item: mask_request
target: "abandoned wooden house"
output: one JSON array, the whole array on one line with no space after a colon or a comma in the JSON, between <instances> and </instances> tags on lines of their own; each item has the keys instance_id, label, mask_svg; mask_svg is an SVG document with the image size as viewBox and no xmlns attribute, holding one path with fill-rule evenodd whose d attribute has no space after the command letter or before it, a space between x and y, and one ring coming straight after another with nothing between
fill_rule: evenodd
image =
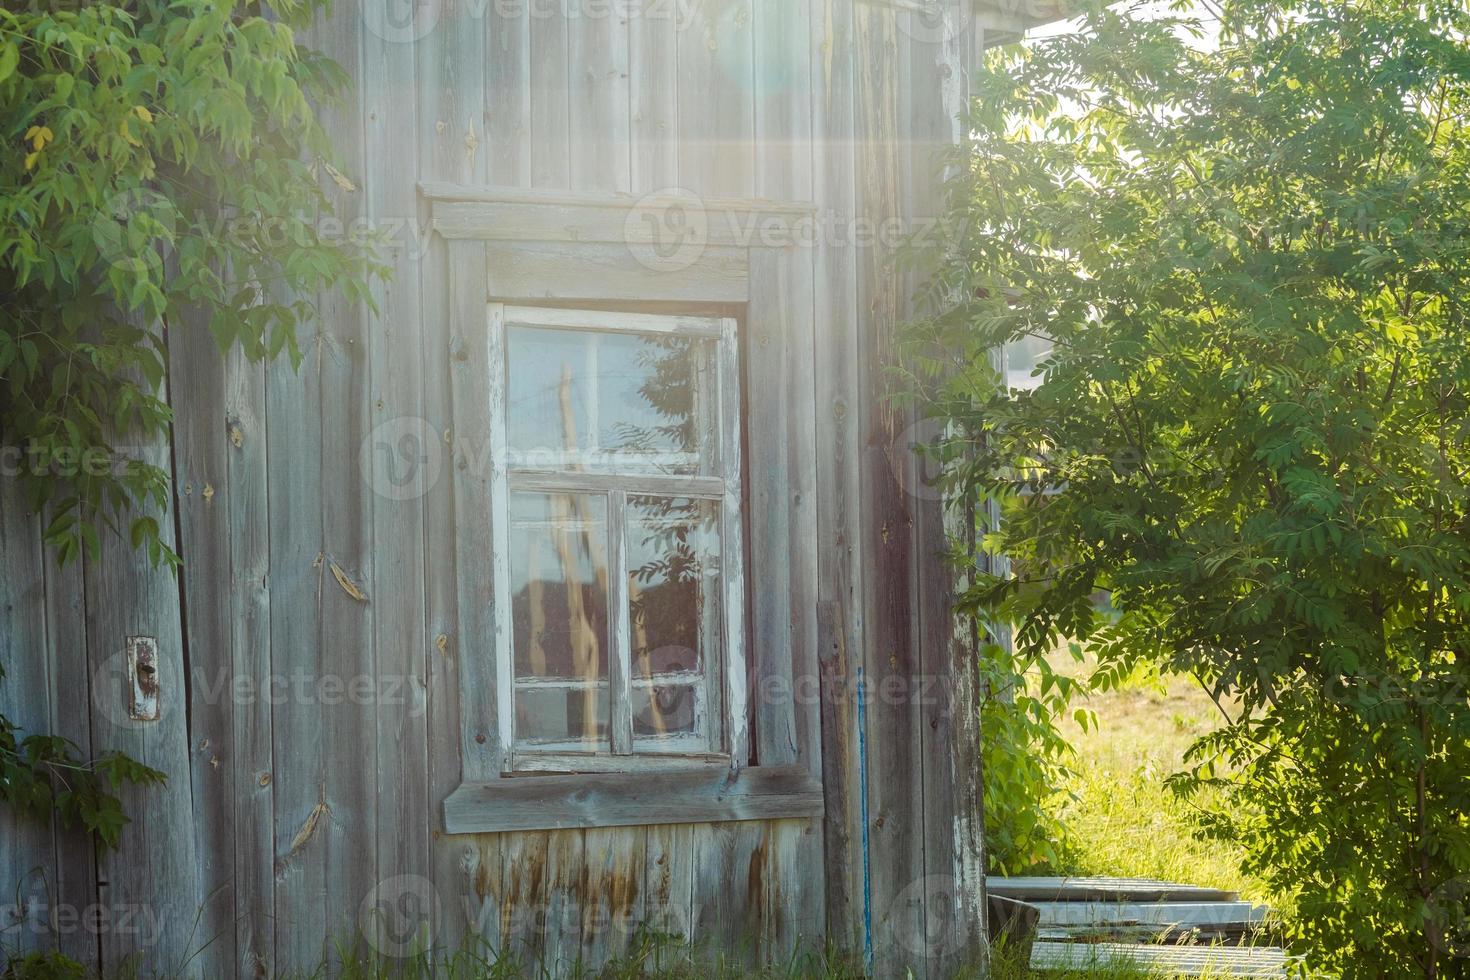
<instances>
[{"instance_id":1,"label":"abandoned wooden house","mask_svg":"<svg viewBox=\"0 0 1470 980\"><path fill-rule=\"evenodd\" d=\"M185 564L176 576L108 537L99 557L59 568L11 482L0 483L0 709L28 730L60 733L92 753L119 748L169 775L166 785L129 791L121 847L101 854L82 836L0 810L0 942L8 951L53 948L105 970L138 956L147 969L205 976L271 976L363 949L390 958L473 939L564 967L624 952L639 924L768 961L829 937L883 976L939 977L984 949L984 887L975 666L949 615L943 505L919 473L912 415L887 397L913 283L890 261L902 238L936 213L941 150L957 141L970 64L1045 12L960 0L371 0L343 4L306 39L348 69L356 97L324 113L343 165L324 175L340 228L387 234L392 274L372 309L324 294L301 369L220 356L206 329L170 331L172 444L143 447L172 468L175 495L165 525Z\"/></svg>"}]
</instances>

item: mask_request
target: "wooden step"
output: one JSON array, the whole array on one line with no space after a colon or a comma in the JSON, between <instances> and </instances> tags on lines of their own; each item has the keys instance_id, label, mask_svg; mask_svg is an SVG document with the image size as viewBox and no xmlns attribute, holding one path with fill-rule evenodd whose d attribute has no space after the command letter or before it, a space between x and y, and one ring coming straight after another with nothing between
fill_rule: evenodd
<instances>
[{"instance_id":1,"label":"wooden step","mask_svg":"<svg viewBox=\"0 0 1470 980\"><path fill-rule=\"evenodd\" d=\"M1111 943L1089 944L1039 941L1032 946L1031 969L1041 971L1129 967L1168 976L1230 976L1268 978L1285 978L1285 953L1280 949L1261 947L1158 946Z\"/></svg>"},{"instance_id":2,"label":"wooden step","mask_svg":"<svg viewBox=\"0 0 1470 980\"><path fill-rule=\"evenodd\" d=\"M1195 934L1207 939L1236 938L1261 930L1270 911L1265 907L1248 902L1191 902L1143 903L1098 901L1094 902L1029 902L1039 913L1039 939L1111 938L1146 939L1154 938L1172 941L1184 935Z\"/></svg>"},{"instance_id":3,"label":"wooden step","mask_svg":"<svg viewBox=\"0 0 1470 980\"><path fill-rule=\"evenodd\" d=\"M989 877L986 888L993 894L1030 903L1111 901L1139 903L1178 902L1235 902L1240 898L1236 892L1157 880L1099 877Z\"/></svg>"}]
</instances>

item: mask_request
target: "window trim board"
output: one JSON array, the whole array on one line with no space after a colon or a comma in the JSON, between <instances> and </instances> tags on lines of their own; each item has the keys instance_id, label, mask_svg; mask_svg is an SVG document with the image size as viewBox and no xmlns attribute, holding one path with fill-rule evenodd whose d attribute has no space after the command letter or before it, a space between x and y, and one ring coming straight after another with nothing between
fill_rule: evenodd
<instances>
[{"instance_id":1,"label":"window trim board","mask_svg":"<svg viewBox=\"0 0 1470 980\"><path fill-rule=\"evenodd\" d=\"M545 830L782 819L818 818L824 815L824 793L821 784L801 765L754 767L736 771L725 766L708 765L668 771L648 771L631 781L625 773L554 775L524 775L462 785L443 802L444 831L450 835Z\"/></svg>"}]
</instances>

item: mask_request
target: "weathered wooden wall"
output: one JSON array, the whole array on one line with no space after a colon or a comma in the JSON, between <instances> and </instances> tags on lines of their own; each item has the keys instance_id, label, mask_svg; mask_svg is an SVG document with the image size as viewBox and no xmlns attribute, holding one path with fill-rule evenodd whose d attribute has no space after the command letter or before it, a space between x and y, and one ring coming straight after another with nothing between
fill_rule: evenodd
<instances>
[{"instance_id":1,"label":"weathered wooden wall","mask_svg":"<svg viewBox=\"0 0 1470 980\"><path fill-rule=\"evenodd\" d=\"M857 0L648 0L638 3L453 0L343 4L310 37L359 80L355 97L326 113L342 175L322 174L340 220L391 234L393 276L372 310L326 295L300 370L220 357L199 323L177 325L169 336L175 428L173 520L186 569L177 580L146 568L114 538L97 561L59 570L9 483L0 484L0 708L28 728L64 733L91 752L122 748L171 774L167 788L133 794L121 849L102 857L81 837L0 814L0 940L12 948L52 946L109 968L140 952L150 967L214 976L309 968L365 936L388 955L403 952L421 910L440 945L472 936L568 964L617 952L634 920L770 957L827 934L870 959L875 975L939 976L976 948L983 908L972 668L952 639L940 550L943 516L913 464L913 419L886 399L909 285L890 266L892 240L855 244L854 232L933 213L936 150L952 141L979 26L954 2L948 32L901 5ZM753 585L753 646L786 651L775 667L821 701L779 725L757 712L761 762L802 762L825 781L827 819L445 836L438 807L461 780L460 587L477 555L458 554L456 527L484 516L458 512L447 476L405 499L371 492L361 462L408 420L443 440L455 431L446 243L430 232L420 181L637 195L674 186L702 195L815 203L821 233L807 246L752 252L752 279L779 285L753 293L747 372L760 383L747 426L789 434L760 444L751 459L750 547L786 558ZM162 721L131 722L116 683L127 636L157 636L164 665ZM94 926L48 914L99 908Z\"/></svg>"}]
</instances>

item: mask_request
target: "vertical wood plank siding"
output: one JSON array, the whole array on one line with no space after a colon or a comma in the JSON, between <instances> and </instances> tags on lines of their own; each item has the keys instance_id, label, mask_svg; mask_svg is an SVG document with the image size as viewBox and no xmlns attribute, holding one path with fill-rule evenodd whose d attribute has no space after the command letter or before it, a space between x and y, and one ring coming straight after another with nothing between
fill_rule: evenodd
<instances>
[{"instance_id":1,"label":"vertical wood plank siding","mask_svg":"<svg viewBox=\"0 0 1470 980\"><path fill-rule=\"evenodd\" d=\"M448 464L455 435L456 404L452 396L452 349L456 326L451 320L459 313L449 274L448 243L429 231L427 204L421 203L416 216L416 240L427 256L422 268L421 323L423 371L423 418L439 442L433 451L441 461L438 478L428 487L424 499L425 650L427 658L428 806L448 796L461 782L458 651L457 515L454 482ZM491 148L483 143L486 129L486 54L489 8L477 17L477 5L463 0L443 5L443 26L419 43L418 83L420 172L436 174L467 185L487 182ZM474 882L465 878L463 843L444 836L431 824L432 883L441 902L431 908L433 936L448 948L459 948L471 928L470 909ZM483 302L471 322L483 323Z\"/></svg>"},{"instance_id":2,"label":"vertical wood plank siding","mask_svg":"<svg viewBox=\"0 0 1470 980\"><path fill-rule=\"evenodd\" d=\"M826 906L830 934L847 949L866 951L870 909L865 886L865 843L856 688L863 663L864 624L860 524L862 506L857 427L861 362L856 334L858 265L854 248L831 237L821 236L815 249L815 348L820 354L821 370L815 372L817 499L818 609L822 758L827 815L824 826ZM854 5L843 3L816 4L812 33L814 199L821 217L840 230L853 228L856 216Z\"/></svg>"},{"instance_id":3,"label":"vertical wood plank siding","mask_svg":"<svg viewBox=\"0 0 1470 980\"><path fill-rule=\"evenodd\" d=\"M31 513L16 482L8 481L0 486L0 552L6 559L5 573L0 576L0 661L6 672L0 683L0 711L26 734L51 731L49 660L46 630L46 595L40 519ZM6 899L0 901L0 943L23 954L47 946L48 867L54 855L51 828L27 815L0 808L0 879Z\"/></svg>"},{"instance_id":4,"label":"vertical wood plank siding","mask_svg":"<svg viewBox=\"0 0 1470 980\"><path fill-rule=\"evenodd\" d=\"M93 752L119 750L171 776L162 788L126 787L119 795L134 820L121 830L118 848L98 858L96 902L109 917L132 913L146 914L153 925L147 930L99 929L99 960L104 971L115 972L143 946L155 958L169 957L178 965L199 947L194 926L203 898L198 889L195 820L191 797L182 605L177 581L168 570L155 568L139 558L119 534L102 534L99 556L84 560L87 667L86 677L56 678L58 684L92 683L91 727ZM152 722L131 720L126 648L130 637L150 637L156 644L160 719ZM169 467L170 448L157 439L144 441L120 432L117 441L154 465ZM173 510L150 506L144 511L159 522L164 542L177 549Z\"/></svg>"},{"instance_id":5,"label":"vertical wood plank siding","mask_svg":"<svg viewBox=\"0 0 1470 980\"><path fill-rule=\"evenodd\" d=\"M219 975L230 973L236 962L236 894L232 883L239 872L233 847L220 846L236 838L236 795L235 704L220 695L220 682L232 672L231 625L234 613L230 592L216 588L211 575L194 573L192 566L180 579L191 675L189 733L199 886L202 904L199 922L201 938L211 940L200 953L200 969ZM226 429L227 403L220 395L225 391L228 367L208 329L207 313L188 309L169 337L170 372L175 386L173 409L197 422L177 433L174 442L175 505L178 509L181 553L191 555L201 569L228 569L231 564L231 490L228 477L227 441L215 436Z\"/></svg>"},{"instance_id":6,"label":"vertical wood plank siding","mask_svg":"<svg viewBox=\"0 0 1470 980\"><path fill-rule=\"evenodd\" d=\"M877 234L858 247L858 343L860 352L862 405L858 415L863 504L860 538L862 544L866 703L864 735L868 768L868 884L875 972L884 976L901 974L922 950L914 947L926 929L923 894L912 887L923 865L922 784L926 768L921 752L920 720L911 685L919 673L914 651L910 577L914 574L908 457L897 450L907 435L905 415L889 399L900 301L889 241ZM899 91L907 64L898 18L908 15L882 4L858 5L854 38L857 66L857 160L858 216L874 229L900 213ZM922 978L922 961L912 964Z\"/></svg>"},{"instance_id":7,"label":"vertical wood plank siding","mask_svg":"<svg viewBox=\"0 0 1470 980\"><path fill-rule=\"evenodd\" d=\"M425 36L412 42L389 31L365 31L362 86L364 113L364 192L368 218L394 236L387 257L393 278L376 293L377 312L368 314L369 369L372 431L366 450L386 458L386 471L374 466L372 525L373 573L367 601L373 612L375 668L377 678L375 767L379 790L375 813L377 879L372 892L357 899L363 905L359 924L372 937L385 933L393 941L378 943L401 956L409 939L397 918L403 905L431 886L428 878L431 825L423 816L434 811L429 799L426 690L427 663L432 641L425 626L425 498L436 483L433 460L441 461L442 436L424 419L425 379L421 301L423 258L416 232L419 203L415 185L422 163L405 143L422 139L418 64L445 45L454 24L441 16Z\"/></svg>"},{"instance_id":8,"label":"vertical wood plank siding","mask_svg":"<svg viewBox=\"0 0 1470 980\"><path fill-rule=\"evenodd\" d=\"M968 509L947 504L918 471L915 486L915 598L920 672L929 691L921 702L924 755L930 768L923 784L924 894L927 909L924 948L930 977L949 976L970 965L983 945L985 922L983 827L980 774L979 669L976 646L951 614L951 598L961 586L952 567L938 559L951 535L974 535ZM913 126L908 145L907 213L919 227L939 215L942 204L939 182L945 149L960 138L959 116L967 106L969 69L980 29L959 3L949 0L937 6L937 17L911 40L913 73L908 95ZM913 295L918 283L905 284L906 295ZM921 425L914 430L919 437L933 430Z\"/></svg>"},{"instance_id":9,"label":"vertical wood plank siding","mask_svg":"<svg viewBox=\"0 0 1470 980\"><path fill-rule=\"evenodd\" d=\"M939 977L979 949L983 896L973 644L954 634L946 596L954 584L939 558L947 516L923 486L909 450L914 419L887 399L910 288L891 267L892 237L855 244L859 232L935 209L934 154L956 138L972 33L935 36L915 11L885 0L691 0L686 4L504 4L447 0L413 6L409 23L383 17L382 3L340 4L306 38L345 66L357 89L322 116L337 155L319 174L335 214L327 233L384 232L394 279L376 291L376 312L334 293L319 295L320 319L301 333L302 367L219 356L199 310L170 326L174 443L145 448L173 467L174 508L159 518L185 557L180 577L153 569L110 534L98 559L57 569L12 479L0 478L0 709L30 730L64 733L87 751L124 750L170 774L167 787L129 793L123 847L98 860L85 838L0 811L0 894L23 897L19 914L0 901L0 942L11 948L53 947L110 970L140 952L146 968L195 976L266 976L350 957L402 953L404 924L444 947L471 941L564 971L625 951L636 921L767 962L827 938L871 959L875 974ZM490 526L486 256L526 247L437 237L418 186L426 181L638 196L657 190L815 204L817 218L789 244L748 249L749 305L720 311L739 319L746 389L752 753L759 764L800 763L824 781L826 819L453 836L442 833L441 801L463 781L498 777L503 723L494 701L494 645L510 611L493 606L488 562L507 547ZM163 672L160 720L129 720L120 666L130 636L156 638ZM159 936L49 929L44 905L146 910Z\"/></svg>"}]
</instances>

